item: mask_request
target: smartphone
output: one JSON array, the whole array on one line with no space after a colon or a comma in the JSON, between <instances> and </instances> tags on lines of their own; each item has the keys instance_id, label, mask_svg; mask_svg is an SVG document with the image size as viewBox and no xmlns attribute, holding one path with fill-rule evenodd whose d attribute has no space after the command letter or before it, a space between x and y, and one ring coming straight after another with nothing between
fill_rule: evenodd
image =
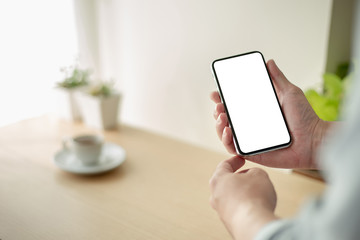
<instances>
[{"instance_id":1,"label":"smartphone","mask_svg":"<svg viewBox=\"0 0 360 240\"><path fill-rule=\"evenodd\" d=\"M233 135L233 139L236 150L239 155L254 155L291 146L291 136L274 87L266 66L263 55L258 51L245 53L215 60L212 64L212 68L215 80L217 84L219 94L224 105Z\"/></svg>"}]
</instances>

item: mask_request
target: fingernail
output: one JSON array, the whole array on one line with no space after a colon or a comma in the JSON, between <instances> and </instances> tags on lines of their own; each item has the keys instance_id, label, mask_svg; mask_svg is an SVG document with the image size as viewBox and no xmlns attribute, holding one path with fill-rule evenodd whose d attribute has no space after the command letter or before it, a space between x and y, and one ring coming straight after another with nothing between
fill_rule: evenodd
<instances>
[{"instance_id":1,"label":"fingernail","mask_svg":"<svg viewBox=\"0 0 360 240\"><path fill-rule=\"evenodd\" d=\"M217 120L217 124L221 124L222 123L221 114L219 114Z\"/></svg>"},{"instance_id":2,"label":"fingernail","mask_svg":"<svg viewBox=\"0 0 360 240\"><path fill-rule=\"evenodd\" d=\"M226 137L227 135L226 126L223 130L223 134L222 132L223 137Z\"/></svg>"}]
</instances>

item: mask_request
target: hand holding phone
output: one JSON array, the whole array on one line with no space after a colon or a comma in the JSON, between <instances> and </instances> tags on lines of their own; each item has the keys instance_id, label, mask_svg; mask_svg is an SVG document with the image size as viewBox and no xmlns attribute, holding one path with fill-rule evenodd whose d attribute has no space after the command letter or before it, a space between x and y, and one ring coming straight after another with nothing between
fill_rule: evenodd
<instances>
[{"instance_id":1,"label":"hand holding phone","mask_svg":"<svg viewBox=\"0 0 360 240\"><path fill-rule=\"evenodd\" d=\"M238 154L243 155L253 155L269 151L287 147L291 144L291 137L271 80L266 68L264 58L260 52L252 52L215 60L212 65L214 75L222 101L224 105L232 131L234 139L234 144Z\"/></svg>"}]
</instances>

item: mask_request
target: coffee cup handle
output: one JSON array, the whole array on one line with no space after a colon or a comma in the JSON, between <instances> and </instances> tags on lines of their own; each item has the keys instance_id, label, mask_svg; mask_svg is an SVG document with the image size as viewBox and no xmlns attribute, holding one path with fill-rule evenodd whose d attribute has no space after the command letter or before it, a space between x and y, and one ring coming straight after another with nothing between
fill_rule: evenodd
<instances>
[{"instance_id":1,"label":"coffee cup handle","mask_svg":"<svg viewBox=\"0 0 360 240\"><path fill-rule=\"evenodd\" d=\"M70 143L71 145L71 140L73 140L69 137L64 137L62 140L62 145L64 150L71 150Z\"/></svg>"}]
</instances>

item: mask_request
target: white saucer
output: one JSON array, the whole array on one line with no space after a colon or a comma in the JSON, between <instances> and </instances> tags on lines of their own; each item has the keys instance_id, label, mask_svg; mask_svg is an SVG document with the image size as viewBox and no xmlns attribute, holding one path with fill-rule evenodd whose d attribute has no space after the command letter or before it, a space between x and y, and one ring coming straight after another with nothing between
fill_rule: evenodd
<instances>
[{"instance_id":1,"label":"white saucer","mask_svg":"<svg viewBox=\"0 0 360 240\"><path fill-rule=\"evenodd\" d=\"M126 157L126 153L124 149L118 145L111 143L105 143L103 147L102 154L100 157L99 162L95 165L88 166L83 164L80 160L77 159L74 153L68 150L62 149L56 153L53 159L55 164L62 169L69 172L80 174L96 174L108 171L114 169L120 165L124 162Z\"/></svg>"}]
</instances>

